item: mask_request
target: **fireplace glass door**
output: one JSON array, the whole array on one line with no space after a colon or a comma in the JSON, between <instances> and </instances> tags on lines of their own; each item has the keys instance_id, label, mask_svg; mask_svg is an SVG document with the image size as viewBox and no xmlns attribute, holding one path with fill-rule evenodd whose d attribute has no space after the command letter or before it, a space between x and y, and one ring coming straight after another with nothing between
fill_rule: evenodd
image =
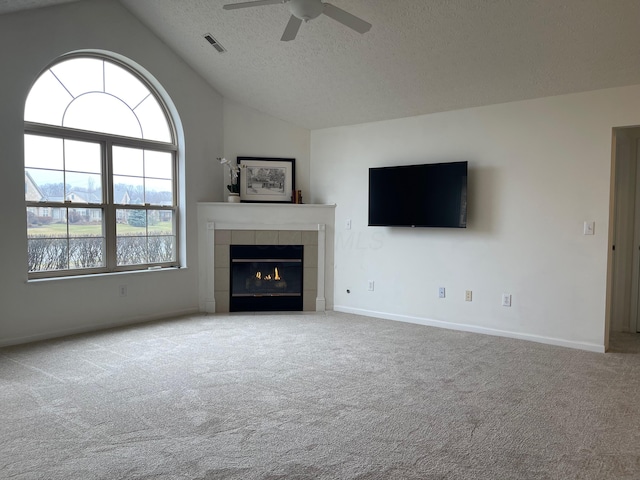
<instances>
[{"instance_id":1,"label":"fireplace glass door","mask_svg":"<svg viewBox=\"0 0 640 480\"><path fill-rule=\"evenodd\" d=\"M303 306L302 302L303 284L303 245L289 245L285 246L273 245L230 245L230 286L230 311L301 311Z\"/></svg>"}]
</instances>

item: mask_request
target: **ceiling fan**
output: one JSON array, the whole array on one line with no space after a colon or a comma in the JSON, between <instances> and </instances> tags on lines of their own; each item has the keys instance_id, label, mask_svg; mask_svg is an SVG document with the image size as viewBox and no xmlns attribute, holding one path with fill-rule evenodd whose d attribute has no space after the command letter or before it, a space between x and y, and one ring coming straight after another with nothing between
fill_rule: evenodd
<instances>
[{"instance_id":1,"label":"ceiling fan","mask_svg":"<svg viewBox=\"0 0 640 480\"><path fill-rule=\"evenodd\" d=\"M362 34L370 30L372 25L365 21L331 4L323 2L320 0L257 0L253 1L224 5L223 9L228 10L277 4L287 4L291 14L289 21L281 38L281 41L290 41L296 38L298 32L303 21L306 22L324 14L344 25Z\"/></svg>"}]
</instances>

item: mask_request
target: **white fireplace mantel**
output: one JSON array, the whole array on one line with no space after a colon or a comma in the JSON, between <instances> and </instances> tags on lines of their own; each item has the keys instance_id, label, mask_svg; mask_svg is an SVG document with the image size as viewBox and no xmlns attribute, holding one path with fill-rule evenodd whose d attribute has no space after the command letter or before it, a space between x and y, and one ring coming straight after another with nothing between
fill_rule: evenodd
<instances>
[{"instance_id":1,"label":"white fireplace mantel","mask_svg":"<svg viewBox=\"0 0 640 480\"><path fill-rule=\"evenodd\" d=\"M335 223L335 205L299 204L257 204L235 203L198 203L198 210L200 290L199 295L200 311L216 313L215 287L215 234L216 230L295 231L318 231L317 293L315 304L316 311L322 311L333 308L333 270Z\"/></svg>"}]
</instances>

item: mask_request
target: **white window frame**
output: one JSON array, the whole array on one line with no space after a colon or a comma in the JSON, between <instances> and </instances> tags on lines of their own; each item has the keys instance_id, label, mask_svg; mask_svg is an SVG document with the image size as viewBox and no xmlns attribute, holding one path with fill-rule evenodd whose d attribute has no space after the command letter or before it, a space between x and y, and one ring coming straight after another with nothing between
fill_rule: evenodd
<instances>
[{"instance_id":1,"label":"white window frame","mask_svg":"<svg viewBox=\"0 0 640 480\"><path fill-rule=\"evenodd\" d=\"M83 203L66 200L59 202L25 200L26 207L47 208L94 208L102 210L105 243L104 258L104 267L38 271L28 271L28 279L35 279L134 271L141 271L160 268L180 268L180 231L179 210L178 148L175 124L164 101L155 88L138 72L128 65L114 58L104 55L84 53L62 57L47 67L44 72L53 67L56 63L73 58L95 58L113 63L125 69L141 81L149 90L163 110L172 138L172 143L136 138L24 121L24 135L46 136L66 140L90 141L101 144L102 203ZM173 200L171 206L152 204L117 204L114 198L112 156L113 147L130 147L138 149L151 150L172 153L172 168ZM131 265L117 265L116 210L168 211L172 212L173 232L175 238L174 249L174 260L167 262L155 262Z\"/></svg>"}]
</instances>

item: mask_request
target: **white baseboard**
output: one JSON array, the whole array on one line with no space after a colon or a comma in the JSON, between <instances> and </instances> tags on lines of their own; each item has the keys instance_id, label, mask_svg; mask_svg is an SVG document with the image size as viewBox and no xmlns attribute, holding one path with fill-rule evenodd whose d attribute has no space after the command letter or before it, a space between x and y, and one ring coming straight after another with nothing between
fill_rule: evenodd
<instances>
[{"instance_id":1,"label":"white baseboard","mask_svg":"<svg viewBox=\"0 0 640 480\"><path fill-rule=\"evenodd\" d=\"M420 317L409 316L368 310L336 305L333 310L340 312L390 320L448 329L489 335L524 340L545 344L570 348L600 353L605 353L605 346L584 342L579 342L524 333L501 330L478 326L465 324L452 323Z\"/></svg>"},{"instance_id":2,"label":"white baseboard","mask_svg":"<svg viewBox=\"0 0 640 480\"><path fill-rule=\"evenodd\" d=\"M124 326L132 325L165 319L200 313L198 308L187 309L168 312L164 312L161 314L157 314L135 317L127 319L80 326L67 329L55 330L48 332L26 336L0 340L0 347L24 344L39 341L48 340L73 335L86 333Z\"/></svg>"}]
</instances>

